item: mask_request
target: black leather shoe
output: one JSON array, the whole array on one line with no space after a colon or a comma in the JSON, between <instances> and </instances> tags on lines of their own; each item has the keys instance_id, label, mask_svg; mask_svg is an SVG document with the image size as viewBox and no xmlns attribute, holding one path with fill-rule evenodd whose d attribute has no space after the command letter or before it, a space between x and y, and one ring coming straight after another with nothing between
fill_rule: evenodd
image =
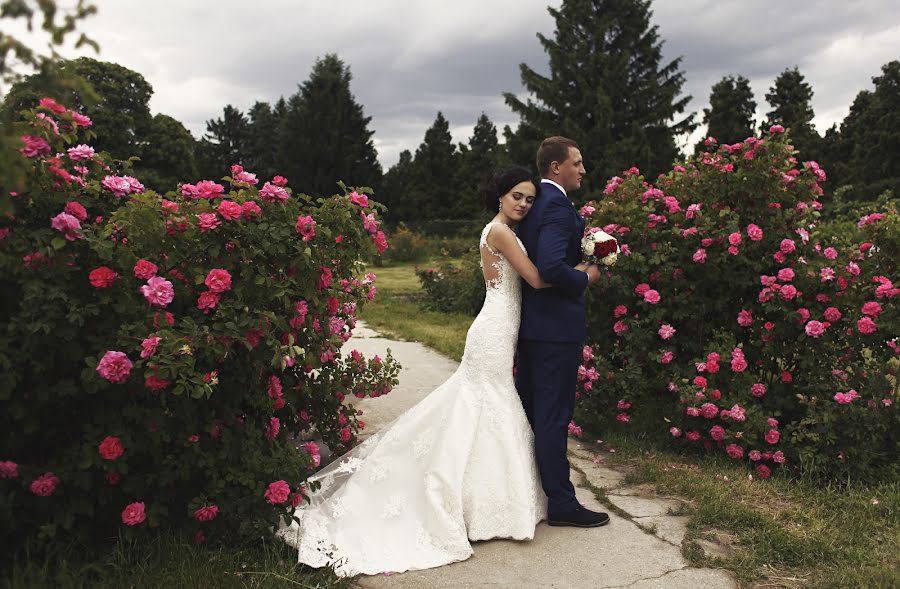
<instances>
[{"instance_id":1,"label":"black leather shoe","mask_svg":"<svg viewBox=\"0 0 900 589\"><path fill-rule=\"evenodd\" d=\"M595 512L582 507L580 510L548 516L548 525L556 527L579 527L583 528L604 526L609 523L610 519L607 513Z\"/></svg>"}]
</instances>

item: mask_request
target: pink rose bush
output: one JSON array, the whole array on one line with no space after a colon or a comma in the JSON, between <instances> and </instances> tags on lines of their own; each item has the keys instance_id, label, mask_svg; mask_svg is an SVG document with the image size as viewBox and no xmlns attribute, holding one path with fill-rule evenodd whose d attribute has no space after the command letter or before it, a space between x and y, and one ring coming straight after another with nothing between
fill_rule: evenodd
<instances>
[{"instance_id":1,"label":"pink rose bush","mask_svg":"<svg viewBox=\"0 0 900 589\"><path fill-rule=\"evenodd\" d=\"M0 457L0 507L18 516L0 532L0 543L11 548L30 541L63 541L144 533L151 522L207 538L236 533L257 535L271 529L289 502L302 501L305 478L321 465L320 446L340 455L353 447L363 424L353 402L392 391L399 368L391 357L367 359L357 352L346 355L343 346L355 329L359 311L375 294L375 274L360 275L359 268L383 247L366 225L379 222L380 205L362 189L343 188L340 194L319 199L293 193L284 178L260 179L251 171L235 168L226 183L190 178L164 195L145 190L128 166L92 148L87 116L79 120L64 106L59 114L47 105L27 117L32 127L20 153L28 170L25 189L11 199L15 214L0 217L0 265L4 278L3 328L0 332L0 355L10 361L0 380L0 428L13 432ZM297 218L314 220L298 233ZM49 120L65 131L57 136ZM84 182L67 181L63 173Z\"/></svg>"},{"instance_id":2,"label":"pink rose bush","mask_svg":"<svg viewBox=\"0 0 900 589\"><path fill-rule=\"evenodd\" d=\"M585 353L576 391L576 420L587 430L637 428L686 450L722 453L749 464L766 477L785 467L829 478L880 478L900 475L900 466L891 456L899 455L896 373L898 366L897 265L900 254L900 218L895 207L866 211L853 219L824 221L829 208L820 202L825 172L814 162L799 163L783 127L729 147L710 143L706 150L650 182L633 168L609 183L602 198L587 203L593 210L585 223L613 234L630 252L587 293L589 353ZM615 399L627 390L633 404L629 422L620 421ZM683 211L673 204L692 203Z\"/></svg>"}]
</instances>

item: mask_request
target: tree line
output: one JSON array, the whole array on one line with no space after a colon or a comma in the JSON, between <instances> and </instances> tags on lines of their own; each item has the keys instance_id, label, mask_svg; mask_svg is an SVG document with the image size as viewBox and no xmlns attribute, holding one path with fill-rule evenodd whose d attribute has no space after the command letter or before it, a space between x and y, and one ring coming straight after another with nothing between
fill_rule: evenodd
<instances>
[{"instance_id":1,"label":"tree line","mask_svg":"<svg viewBox=\"0 0 900 589\"><path fill-rule=\"evenodd\" d=\"M317 60L295 94L271 103L258 101L245 112L227 104L219 117L207 121L205 134L197 141L180 122L164 114L150 115L148 104L153 89L140 74L118 65L85 58L62 63L61 73L88 81L88 90L74 84L59 90L71 105L89 104L97 137L95 146L118 157L139 156L134 172L150 187L165 191L188 179L223 177L235 162L267 179L278 173L289 178L294 189L314 195L332 194L338 180L372 186L389 209L387 217L390 223L474 219L482 215L475 194L482 179L499 165L518 164L532 168L537 143L545 136L560 134L578 140L589 169L581 199L595 197L609 178L634 165L651 179L683 156L676 142L702 125L721 143L736 143L777 122L789 129L800 159L818 161L829 173L828 193L847 201L871 201L886 191L900 192L900 61L890 61L873 80L874 88L859 91L844 121L821 134L813 127L812 89L796 66L781 72L765 96L770 109L762 120L754 120L757 107L748 78L731 73L711 87L710 102L698 123L697 114L685 112L691 97L681 93L685 80L680 58L664 61L658 27L651 25L651 0L565 0L559 8L547 8L557 25L553 36L537 35L550 62L547 76L522 63L519 70L527 95L504 94L506 104L521 118L515 130L507 125L501 130L482 112L467 143L454 143L447 120L440 110L417 148L402 151L398 161L385 172L378 162L369 118L352 93L350 66L331 53ZM48 81L36 76L14 85L4 101L3 117L8 120L17 110L33 103Z\"/></svg>"}]
</instances>

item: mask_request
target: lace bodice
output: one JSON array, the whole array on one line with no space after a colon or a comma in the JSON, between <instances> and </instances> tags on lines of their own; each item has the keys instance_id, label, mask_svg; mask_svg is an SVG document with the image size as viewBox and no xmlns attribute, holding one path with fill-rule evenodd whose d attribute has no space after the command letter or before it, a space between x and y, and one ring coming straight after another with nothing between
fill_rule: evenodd
<instances>
[{"instance_id":1,"label":"lace bodice","mask_svg":"<svg viewBox=\"0 0 900 589\"><path fill-rule=\"evenodd\" d=\"M467 558L473 553L469 541L499 538L532 539L535 525L546 515L546 498L541 487L533 452L533 435L514 385L512 373L521 304L520 277L505 257L488 246L486 239L491 230L510 230L500 223L489 223L482 232L480 246L487 292L484 305L468 331L462 363L453 376L389 425L309 479L322 485L310 498L310 502L296 511L297 521L282 526L278 534L298 549L299 560L316 567L334 563L338 574L345 575L428 568Z\"/></svg>"}]
</instances>

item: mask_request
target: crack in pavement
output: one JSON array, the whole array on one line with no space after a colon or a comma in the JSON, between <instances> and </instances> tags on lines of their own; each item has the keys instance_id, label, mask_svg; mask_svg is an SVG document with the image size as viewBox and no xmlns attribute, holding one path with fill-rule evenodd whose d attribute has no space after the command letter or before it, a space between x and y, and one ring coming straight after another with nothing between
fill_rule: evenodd
<instances>
[{"instance_id":1,"label":"crack in pavement","mask_svg":"<svg viewBox=\"0 0 900 589\"><path fill-rule=\"evenodd\" d=\"M687 569L692 567L683 566L678 568L666 571L660 575L642 578L638 579L627 585L606 586L602 589L625 589L643 581L647 581L651 580L660 579L672 573L680 571Z\"/></svg>"}]
</instances>

